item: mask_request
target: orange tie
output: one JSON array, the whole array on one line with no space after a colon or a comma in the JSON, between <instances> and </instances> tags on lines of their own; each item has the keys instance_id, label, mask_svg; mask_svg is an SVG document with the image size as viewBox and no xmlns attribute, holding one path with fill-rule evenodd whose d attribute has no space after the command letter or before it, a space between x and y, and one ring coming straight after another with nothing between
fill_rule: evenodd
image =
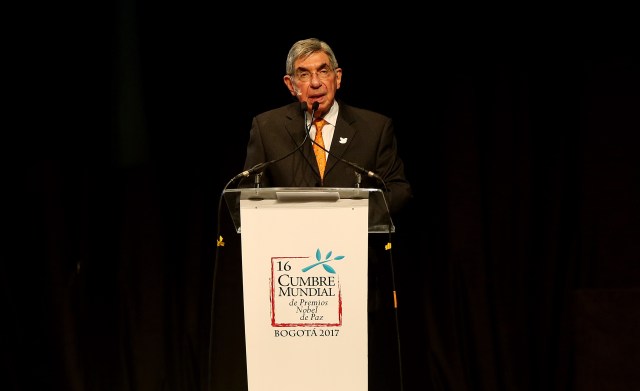
<instances>
[{"instance_id":1,"label":"orange tie","mask_svg":"<svg viewBox=\"0 0 640 391\"><path fill-rule=\"evenodd\" d=\"M322 135L322 129L326 121L323 119L315 119L314 123L316 127L316 133L313 148L317 161L321 178L323 178L326 165L326 158L324 149L324 143ZM321 148L317 145L320 145L322 148Z\"/></svg>"}]
</instances>

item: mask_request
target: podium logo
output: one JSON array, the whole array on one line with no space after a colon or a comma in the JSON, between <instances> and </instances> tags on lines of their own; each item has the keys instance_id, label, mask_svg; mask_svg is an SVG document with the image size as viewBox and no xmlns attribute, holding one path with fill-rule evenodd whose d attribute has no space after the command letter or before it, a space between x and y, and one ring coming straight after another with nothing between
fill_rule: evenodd
<instances>
[{"instance_id":1,"label":"podium logo","mask_svg":"<svg viewBox=\"0 0 640 391\"><path fill-rule=\"evenodd\" d=\"M342 326L342 295L339 274L334 267L345 260L345 255L335 255L331 249L325 254L317 247L314 257L271 257L270 294L272 326L277 327L316 326Z\"/></svg>"}]
</instances>

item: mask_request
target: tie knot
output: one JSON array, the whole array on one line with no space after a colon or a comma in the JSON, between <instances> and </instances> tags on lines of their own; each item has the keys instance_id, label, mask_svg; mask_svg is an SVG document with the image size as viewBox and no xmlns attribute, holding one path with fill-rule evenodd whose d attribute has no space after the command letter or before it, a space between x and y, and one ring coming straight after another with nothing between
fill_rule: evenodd
<instances>
[{"instance_id":1,"label":"tie knot","mask_svg":"<svg viewBox=\"0 0 640 391\"><path fill-rule=\"evenodd\" d=\"M321 131L322 127L325 125L326 121L322 118L317 118L319 119L314 119L314 121L313 121L315 126L318 131Z\"/></svg>"}]
</instances>

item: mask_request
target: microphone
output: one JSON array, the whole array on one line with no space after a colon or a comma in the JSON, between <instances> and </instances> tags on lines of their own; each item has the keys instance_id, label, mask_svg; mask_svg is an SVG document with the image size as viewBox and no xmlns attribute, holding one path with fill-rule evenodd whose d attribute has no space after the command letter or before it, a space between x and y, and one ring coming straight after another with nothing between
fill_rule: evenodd
<instances>
[{"instance_id":1,"label":"microphone","mask_svg":"<svg viewBox=\"0 0 640 391\"><path fill-rule=\"evenodd\" d=\"M300 110L304 113L305 119L304 123L305 131L305 136L302 142L293 150L281 157L270 161L264 162L257 164L250 168L238 174L230 180L225 188L231 183L243 177L248 177L254 173L259 171L263 171L266 167L283 159L291 155L301 148L305 143L306 140L309 136L310 124L308 128L306 124L307 112L307 103L303 101L304 102L300 102ZM312 106L312 118L319 105L317 101Z\"/></svg>"},{"instance_id":2,"label":"microphone","mask_svg":"<svg viewBox=\"0 0 640 391\"><path fill-rule=\"evenodd\" d=\"M308 133L310 130L312 122L313 124L315 113L319 107L319 101L318 103L317 101L312 104L311 119L310 123L308 127L306 127ZM305 112L305 124L306 122L306 110ZM306 109L306 102L305 104L305 111Z\"/></svg>"},{"instance_id":3,"label":"microphone","mask_svg":"<svg viewBox=\"0 0 640 391\"><path fill-rule=\"evenodd\" d=\"M313 138L309 137L312 143L316 145L331 156L335 157L338 160L350 166L355 169L360 173L364 174L379 181L386 187L385 181L377 174L343 158L331 153L331 151L320 145L316 142ZM362 179L357 172L356 175L356 184L358 188ZM318 102L314 102L313 107L317 108L319 106ZM311 123L306 131L310 132ZM313 109L312 113L315 111ZM313 115L312 120L313 122Z\"/></svg>"}]
</instances>

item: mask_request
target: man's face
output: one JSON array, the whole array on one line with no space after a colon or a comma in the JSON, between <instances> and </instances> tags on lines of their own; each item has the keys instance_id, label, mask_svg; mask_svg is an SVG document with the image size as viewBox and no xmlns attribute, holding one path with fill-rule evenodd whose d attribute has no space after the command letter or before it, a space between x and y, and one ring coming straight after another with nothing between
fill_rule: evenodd
<instances>
[{"instance_id":1,"label":"man's face","mask_svg":"<svg viewBox=\"0 0 640 391\"><path fill-rule=\"evenodd\" d=\"M333 103L336 92L340 87L342 71L340 68L332 69L328 56L322 52L316 52L305 58L297 60L294 64L294 75L291 77L285 75L285 81L291 93L301 102L306 102L309 110L314 102L319 102L319 107L316 111L316 117L321 116L329 110Z\"/></svg>"}]
</instances>

